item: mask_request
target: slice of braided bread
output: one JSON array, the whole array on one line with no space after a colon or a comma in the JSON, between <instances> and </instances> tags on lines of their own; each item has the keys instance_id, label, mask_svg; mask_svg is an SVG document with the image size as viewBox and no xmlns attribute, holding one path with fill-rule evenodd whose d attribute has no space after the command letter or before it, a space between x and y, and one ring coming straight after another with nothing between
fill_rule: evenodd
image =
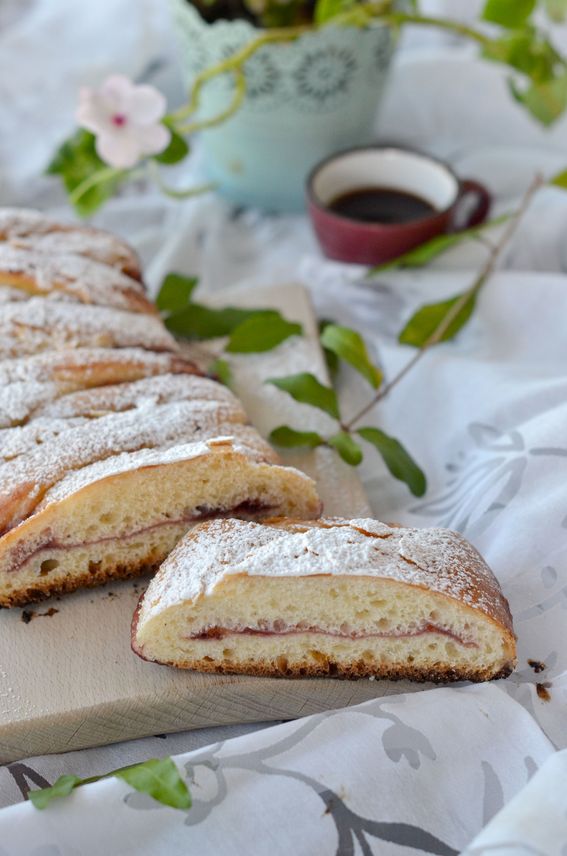
<instances>
[{"instance_id":1,"label":"slice of braided bread","mask_svg":"<svg viewBox=\"0 0 567 856\"><path fill-rule=\"evenodd\" d=\"M56 594L154 570L162 562L182 536L200 519L221 515L261 517L276 513L308 518L320 514L320 504L313 481L299 471L266 462L264 452L226 437L119 454L70 472L45 493L31 516L0 538L0 606L16 606Z\"/></svg>"},{"instance_id":2,"label":"slice of braided bread","mask_svg":"<svg viewBox=\"0 0 567 856\"><path fill-rule=\"evenodd\" d=\"M192 529L165 562L142 597L131 627L133 650L143 658L177 667L207 671L269 675L406 678L420 681L485 680L508 676L517 658L510 610L495 577L476 550L459 534L442 529L393 528L371 519L332 519L310 522L277 518L260 524L237 520L209 521Z\"/></svg>"}]
</instances>

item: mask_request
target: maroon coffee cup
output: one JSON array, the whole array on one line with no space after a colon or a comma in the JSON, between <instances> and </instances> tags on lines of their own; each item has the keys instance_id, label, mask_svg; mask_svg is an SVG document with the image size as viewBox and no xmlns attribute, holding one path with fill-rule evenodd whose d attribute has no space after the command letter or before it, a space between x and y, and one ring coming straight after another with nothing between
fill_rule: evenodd
<instances>
[{"instance_id":1,"label":"maroon coffee cup","mask_svg":"<svg viewBox=\"0 0 567 856\"><path fill-rule=\"evenodd\" d=\"M307 194L308 208L314 229L322 249L327 257L341 261L372 265L387 262L440 234L458 231L482 223L489 213L491 202L490 194L480 183L470 180L460 180L448 165L427 155L399 148L374 146L352 149L333 155L316 166L307 179ZM403 223L385 223L357 220L331 210L330 206L338 198L355 190L377 188L399 191L419 197L432 207L431 214Z\"/></svg>"}]
</instances>

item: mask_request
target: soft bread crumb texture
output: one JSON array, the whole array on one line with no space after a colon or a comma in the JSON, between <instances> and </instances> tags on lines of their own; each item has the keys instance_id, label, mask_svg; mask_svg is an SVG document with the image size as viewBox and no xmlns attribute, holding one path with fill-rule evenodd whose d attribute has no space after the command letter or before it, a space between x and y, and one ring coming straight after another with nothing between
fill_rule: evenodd
<instances>
[{"instance_id":1,"label":"soft bread crumb texture","mask_svg":"<svg viewBox=\"0 0 567 856\"><path fill-rule=\"evenodd\" d=\"M515 665L515 642L508 606L492 574L478 554L459 535L443 530L392 529L374 520L267 521L265 525L235 520L201 523L184 538L147 588L133 622L133 649L143 658L174 666L209 671L280 676L335 675L345 677L371 676L429 681L486 680L508 675ZM429 546L443 554L436 559ZM414 556L408 563L404 552Z\"/></svg>"},{"instance_id":2,"label":"soft bread crumb texture","mask_svg":"<svg viewBox=\"0 0 567 856\"><path fill-rule=\"evenodd\" d=\"M256 517L276 513L315 517L320 513L320 504L313 481L297 470L255 461L246 450L234 446L230 438L206 443L193 443L167 450L150 450L118 457L113 465L119 471L109 475L103 467L101 477L82 484L79 476L88 469L78 471L74 489L56 489L41 510L0 538L0 606L20 605L62 591L70 591L86 584L98 584L118 576L134 574L153 568L166 557L180 537L200 518L239 509Z\"/></svg>"}]
</instances>

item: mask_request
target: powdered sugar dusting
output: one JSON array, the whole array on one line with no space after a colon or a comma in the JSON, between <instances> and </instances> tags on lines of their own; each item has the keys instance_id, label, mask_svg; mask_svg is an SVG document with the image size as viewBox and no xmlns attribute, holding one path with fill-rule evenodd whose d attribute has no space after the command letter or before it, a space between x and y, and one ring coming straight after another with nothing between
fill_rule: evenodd
<instances>
[{"instance_id":1,"label":"powdered sugar dusting","mask_svg":"<svg viewBox=\"0 0 567 856\"><path fill-rule=\"evenodd\" d=\"M0 464L0 520L5 528L9 528L31 514L42 494L68 473L119 454L142 449L163 448L192 441L231 434L242 439L259 460L274 461L277 457L269 445L249 426L237 424L244 414L239 406L211 401L195 402L179 402L122 413L113 413L71 428L14 460Z\"/></svg>"},{"instance_id":2,"label":"powdered sugar dusting","mask_svg":"<svg viewBox=\"0 0 567 856\"><path fill-rule=\"evenodd\" d=\"M12 237L9 242L15 247L53 255L72 254L84 257L103 264L111 266L138 278L140 274L138 261L134 251L110 234L99 230L80 229L57 231L44 234L36 234L31 237Z\"/></svg>"},{"instance_id":3,"label":"powdered sugar dusting","mask_svg":"<svg viewBox=\"0 0 567 856\"><path fill-rule=\"evenodd\" d=\"M0 305L7 303L24 301L28 299L28 295L16 288L7 286L0 286Z\"/></svg>"},{"instance_id":4,"label":"powdered sugar dusting","mask_svg":"<svg viewBox=\"0 0 567 856\"><path fill-rule=\"evenodd\" d=\"M78 383L80 377L93 378L100 372L103 376L100 383L105 383L104 376L105 371L112 371L121 366L153 374L195 369L190 362L169 354L154 353L138 348L111 350L99 348L84 348L67 351L63 354L56 351L0 362L0 388L6 384L21 381L62 381L71 377ZM80 386L91 385L86 382Z\"/></svg>"},{"instance_id":5,"label":"powdered sugar dusting","mask_svg":"<svg viewBox=\"0 0 567 856\"><path fill-rule=\"evenodd\" d=\"M161 405L152 399L140 399L135 407L105 411L75 408L68 418L54 417L36 417L25 426L10 428L0 431L0 457L8 456L12 459L25 453L34 452L39 461L43 456L47 460L59 452L51 446L41 449L37 448L65 432L69 432L63 442L77 448L72 453L72 460L80 459L83 453L87 455L92 443L100 443L101 455L113 435L116 443L127 442L142 442L146 436L151 447L159 444L162 437L164 445L178 439L184 441L194 433L210 434L215 432L219 425L245 423L246 415L237 399L222 401L192 397L185 399L183 408L163 407L176 403L164 401ZM170 423L159 430L159 419L171 419ZM80 435L75 432L76 427L85 427ZM66 396L64 401L75 396Z\"/></svg>"},{"instance_id":6,"label":"powdered sugar dusting","mask_svg":"<svg viewBox=\"0 0 567 856\"><path fill-rule=\"evenodd\" d=\"M138 257L128 244L109 232L71 223L57 223L35 210L0 208L0 240L10 241L13 245L55 254L61 252L78 254L121 269L138 278L140 274Z\"/></svg>"},{"instance_id":7,"label":"powdered sugar dusting","mask_svg":"<svg viewBox=\"0 0 567 856\"><path fill-rule=\"evenodd\" d=\"M0 208L0 239L5 240L18 235L42 234L52 230L62 228L60 224L56 223L37 210L32 209L14 208Z\"/></svg>"},{"instance_id":8,"label":"powdered sugar dusting","mask_svg":"<svg viewBox=\"0 0 567 856\"><path fill-rule=\"evenodd\" d=\"M68 252L52 255L32 249L16 247L8 243L0 243L0 285L32 290L43 295L84 303L112 307L155 315L156 310L146 296L140 283L112 266Z\"/></svg>"},{"instance_id":9,"label":"powdered sugar dusting","mask_svg":"<svg viewBox=\"0 0 567 856\"><path fill-rule=\"evenodd\" d=\"M82 415L96 416L108 412L119 412L133 408L137 408L183 400L202 401L215 401L219 403L228 403L240 410L242 422L246 420L246 415L237 399L228 388L210 379L194 375L181 375L165 374L128 383L124 383L94 388L69 394L54 401L46 403L35 412L34 417L43 416L64 418Z\"/></svg>"},{"instance_id":10,"label":"powdered sugar dusting","mask_svg":"<svg viewBox=\"0 0 567 856\"><path fill-rule=\"evenodd\" d=\"M255 463L266 464L264 455L249 440L254 430L245 426L225 426L232 434L202 442L198 441L175 445L168 448L144 449L130 453L124 453L93 464L68 475L54 486L45 496L37 510L40 511L50 503L62 500L88 485L109 477L147 467L161 466L189 460L205 455L229 455L238 454ZM306 485L312 486L312 481L304 474L292 468L286 467L284 471L306 481ZM274 466L271 462L270 469Z\"/></svg>"},{"instance_id":11,"label":"powdered sugar dusting","mask_svg":"<svg viewBox=\"0 0 567 856\"><path fill-rule=\"evenodd\" d=\"M87 424L89 420L85 418L77 417L70 419L47 419L41 418L35 419L27 425L20 427L0 430L0 461L9 461L27 452L35 450L39 446L55 438L65 431Z\"/></svg>"},{"instance_id":12,"label":"powdered sugar dusting","mask_svg":"<svg viewBox=\"0 0 567 856\"><path fill-rule=\"evenodd\" d=\"M173 338L164 328L159 318L105 307L52 302L36 297L25 302L8 303L3 305L0 317L0 359L7 359L48 350L57 350L81 347L129 347L136 346L149 349L175 351L177 346Z\"/></svg>"},{"instance_id":13,"label":"powdered sugar dusting","mask_svg":"<svg viewBox=\"0 0 567 856\"><path fill-rule=\"evenodd\" d=\"M261 524L235 520L209 522L198 526L187 535L165 562L148 590L144 603L142 620L184 600L194 600L211 592L218 582L230 574L277 577L296 577L308 575L367 576L389 579L438 592L480 610L511 628L511 619L508 607L496 579L478 552L459 534L443 529L421 529L391 528L378 521L368 518L357 520L330 519L319 521L277 521Z\"/></svg>"},{"instance_id":14,"label":"powdered sugar dusting","mask_svg":"<svg viewBox=\"0 0 567 856\"><path fill-rule=\"evenodd\" d=\"M0 428L6 428L26 421L42 403L53 401L66 393L77 390L120 381L136 380L141 377L171 373L191 373L194 369L192 364L175 355L155 353L135 348L111 350L81 348L73 350L47 352L32 356L0 362Z\"/></svg>"}]
</instances>

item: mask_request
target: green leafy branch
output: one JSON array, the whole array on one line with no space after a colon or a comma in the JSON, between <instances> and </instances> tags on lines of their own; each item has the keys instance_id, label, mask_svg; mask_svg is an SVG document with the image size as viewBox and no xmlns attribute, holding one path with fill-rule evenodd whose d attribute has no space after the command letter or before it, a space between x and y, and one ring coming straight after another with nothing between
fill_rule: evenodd
<instances>
[{"instance_id":1,"label":"green leafy branch","mask_svg":"<svg viewBox=\"0 0 567 856\"><path fill-rule=\"evenodd\" d=\"M371 362L363 339L354 331L325 322L322 326L321 341L331 373L336 373L338 359L346 362L360 374L375 391L367 403L347 421L342 418L337 397L332 386L326 386L309 373L270 379L271 383L300 402L312 405L324 411L338 422L336 433L326 437L316 432L305 432L283 425L273 431L270 438L275 444L285 447L305 447L332 446L348 464L357 465L363 460L359 438L373 445L380 454L392 475L405 482L414 495L420 496L427 490L424 474L398 440L388 436L378 428L360 425L361 420L400 383L431 347L454 338L472 318L478 295L491 276L503 251L514 234L534 195L546 182L537 175L527 189L516 211L491 223L507 223L498 243L487 242L490 254L471 286L462 293L439 302L422 306L408 320L398 336L398 342L417 348L416 352L395 376L385 384L381 370ZM436 238L397 260L395 265L399 267L424 265L462 240L478 238L481 230L477 227L459 234ZM548 183L567 190L567 170L553 177ZM374 270L382 270L392 264Z\"/></svg>"},{"instance_id":2,"label":"green leafy branch","mask_svg":"<svg viewBox=\"0 0 567 856\"><path fill-rule=\"evenodd\" d=\"M381 387L370 401L355 414L346 428L350 429L394 389L417 364L431 347L454 338L469 321L473 313L478 295L492 274L503 251L513 236L535 193L543 186L544 182L540 176L536 176L526 191L518 208L509 218L507 226L498 242L491 246L488 258L471 286L462 293L436 303L424 305L415 312L405 325L398 337L399 343L410 345L417 349L415 354L389 382ZM550 183L560 187L567 187L567 172L556 176Z\"/></svg>"},{"instance_id":3,"label":"green leafy branch","mask_svg":"<svg viewBox=\"0 0 567 856\"><path fill-rule=\"evenodd\" d=\"M426 489L426 477L400 441L374 426L360 424L364 417L398 385L431 347L454 338L472 318L478 296L494 271L500 256L514 234L534 195L546 182L537 175L527 189L517 210L480 227L434 239L387 265L375 268L374 272L394 267L415 267L424 265L464 240L481 240L489 249L488 257L470 287L463 292L438 302L424 305L414 312L398 335L398 342L415 348L416 352L395 376L386 383L381 369L373 363L363 338L357 331L326 321L320 322L320 341L332 379L342 362L353 368L373 390L373 394L363 407L348 419L343 417L338 396L333 384L324 384L310 372L270 378L267 382L300 403L309 405L324 412L336 422L335 430L328 434L281 425L271 432L270 439L274 444L287 448L314 448L325 446L334 449L347 464L358 467L364 456L361 440L374 447L393 476L405 483L414 495L422 496ZM157 299L157 305L164 315L165 323L172 332L193 339L227 338L224 350L209 368L225 384L230 385L230 365L223 355L269 351L291 336L302 334L301 326L289 321L271 309L212 308L192 300L198 279L170 273L165 279ZM480 235L482 231L497 224L504 224L504 229L496 244ZM567 170L549 180L549 184L567 190Z\"/></svg>"},{"instance_id":4,"label":"green leafy branch","mask_svg":"<svg viewBox=\"0 0 567 856\"><path fill-rule=\"evenodd\" d=\"M157 308L161 311L166 327L174 334L193 341L227 338L222 352L230 354L260 353L273 349L290 337L304 333L301 324L287 320L278 311L267 308L244 309L230 306L219 308L214 308L193 300L193 295L198 283L197 277L187 277L177 273L170 273L165 277L156 300ZM222 376L225 383L229 381L229 367L220 356L211 370Z\"/></svg>"},{"instance_id":5,"label":"green leafy branch","mask_svg":"<svg viewBox=\"0 0 567 856\"><path fill-rule=\"evenodd\" d=\"M443 234L436 236L422 244L393 259L375 266L368 271L369 277L379 273L392 270L420 268L464 242L472 240L487 244L484 233L499 225L504 223L511 218L514 214L503 214L479 225L447 234Z\"/></svg>"},{"instance_id":6,"label":"green leafy branch","mask_svg":"<svg viewBox=\"0 0 567 856\"><path fill-rule=\"evenodd\" d=\"M164 280L155 302L171 332L194 341L222 338L226 340L220 354L209 367L209 371L228 386L231 381L230 365L225 357L234 354L258 353L271 350L292 336L303 334L301 325L287 320L278 311L267 309L215 308L196 302L193 298L198 279L171 272ZM313 448L323 445L334 448L344 461L354 466L361 463L363 454L351 431L341 421L340 408L336 391L326 386L309 372L282 378L273 378L268 381L298 401L323 410L337 421L337 431L325 439L316 432L296 430L287 426L281 426L271 433L270 439L279 446L301 446ZM365 344L358 332L326 322L322 325L321 344L330 362L342 360L357 370L376 391L383 382L383 374L371 361ZM406 482L415 495L422 495L425 490L425 476L399 442L379 429L369 426L357 428L356 434L379 451L392 475Z\"/></svg>"},{"instance_id":7,"label":"green leafy branch","mask_svg":"<svg viewBox=\"0 0 567 856\"><path fill-rule=\"evenodd\" d=\"M37 809L45 809L53 800L67 796L78 787L112 777L119 778L126 782L138 792L145 793L161 804L177 809L186 810L191 807L191 797L187 786L170 756L162 759L150 759L144 762L118 769L102 775L82 779L76 775L61 775L52 786L29 792L29 799Z\"/></svg>"},{"instance_id":8,"label":"green leafy branch","mask_svg":"<svg viewBox=\"0 0 567 856\"><path fill-rule=\"evenodd\" d=\"M321 446L333 448L345 462L352 466L357 466L363 461L363 451L360 445L360 439L370 444L377 450L391 474L396 478L406 483L412 493L417 496L422 496L427 488L425 475L399 441L375 426L361 426L354 428L343 420L336 391L332 386L323 384L312 373L300 373L284 377L267 379L269 383L291 396L297 402L310 405L323 411L337 422L336 429L329 437L313 431L300 431L285 425L275 428L270 435L270 440L277 445L288 448L299 447L315 448ZM356 332L346 327L327 323L321 334L321 344L325 350L355 369L374 390L380 390L384 380L381 370L371 361L363 338Z\"/></svg>"}]
</instances>

